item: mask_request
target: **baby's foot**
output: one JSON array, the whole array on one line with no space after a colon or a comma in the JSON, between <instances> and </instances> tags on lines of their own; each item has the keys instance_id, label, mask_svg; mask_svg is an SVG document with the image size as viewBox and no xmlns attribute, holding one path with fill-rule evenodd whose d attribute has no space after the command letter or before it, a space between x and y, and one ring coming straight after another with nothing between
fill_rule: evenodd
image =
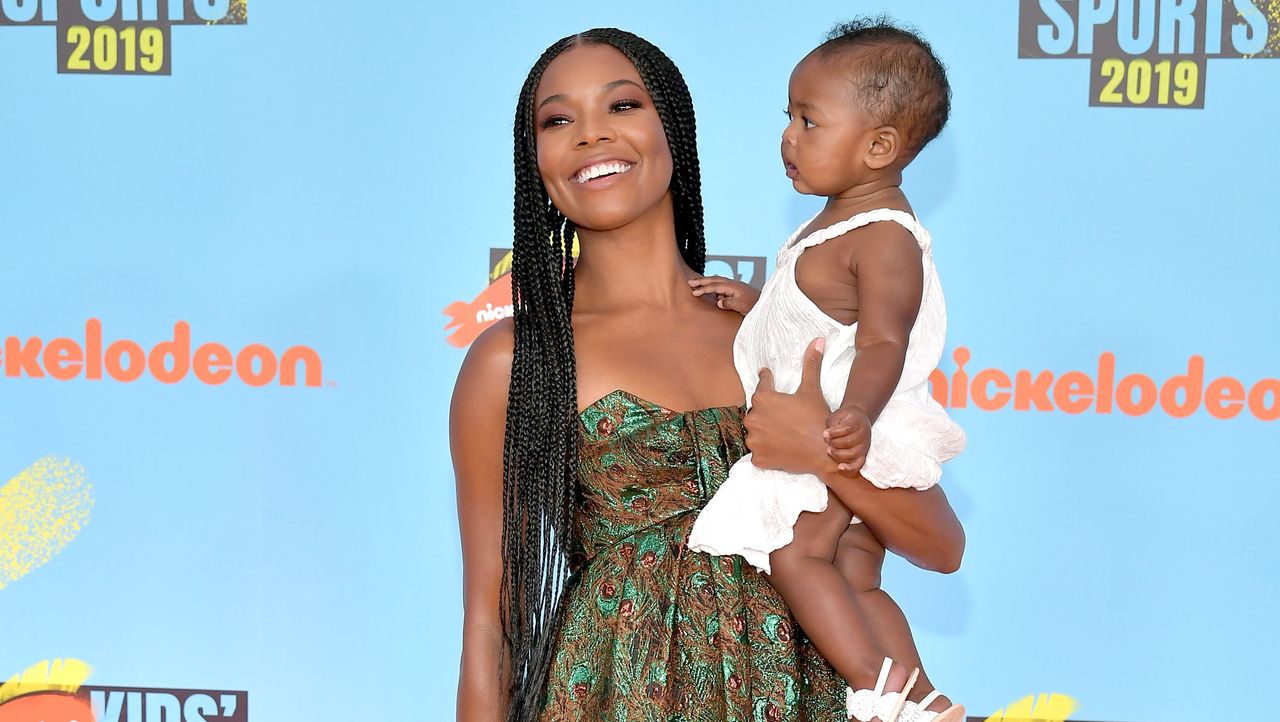
<instances>
[{"instance_id":1,"label":"baby's foot","mask_svg":"<svg viewBox=\"0 0 1280 722\"><path fill-rule=\"evenodd\" d=\"M953 704L949 698L940 694L924 710L934 712L941 712L947 710ZM921 690L921 694L917 695L913 694L914 701L922 700L930 690Z\"/></svg>"},{"instance_id":2,"label":"baby's foot","mask_svg":"<svg viewBox=\"0 0 1280 722\"><path fill-rule=\"evenodd\" d=\"M847 704L849 719L861 722L895 722L895 712L906 705L899 703L900 693L906 690L908 698L918 675L918 670L908 668L890 661L887 657L874 690L869 689L849 690ZM897 722L906 722L899 712Z\"/></svg>"},{"instance_id":3,"label":"baby's foot","mask_svg":"<svg viewBox=\"0 0 1280 722\"><path fill-rule=\"evenodd\" d=\"M895 663L890 670L885 687L886 693L893 692L901 692L909 683L914 684L912 670L902 665ZM877 716L873 718L873 722L889 722L892 718L891 714L896 705L879 704L877 708ZM901 711L898 715L898 722L903 722Z\"/></svg>"},{"instance_id":4,"label":"baby's foot","mask_svg":"<svg viewBox=\"0 0 1280 722\"><path fill-rule=\"evenodd\" d=\"M963 722L966 718L966 713L963 707L952 703L950 699L935 691L931 691L924 695L914 694L910 695L913 699L902 711L897 722Z\"/></svg>"}]
</instances>

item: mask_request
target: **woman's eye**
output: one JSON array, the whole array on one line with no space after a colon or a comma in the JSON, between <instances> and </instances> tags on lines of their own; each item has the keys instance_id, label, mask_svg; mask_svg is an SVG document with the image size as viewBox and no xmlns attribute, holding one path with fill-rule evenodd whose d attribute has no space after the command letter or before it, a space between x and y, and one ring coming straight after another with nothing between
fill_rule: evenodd
<instances>
[{"instance_id":1,"label":"woman's eye","mask_svg":"<svg viewBox=\"0 0 1280 722\"><path fill-rule=\"evenodd\" d=\"M626 99L616 101L610 105L612 111L617 112L632 110L640 107L640 102L636 100Z\"/></svg>"},{"instance_id":2,"label":"woman's eye","mask_svg":"<svg viewBox=\"0 0 1280 722\"><path fill-rule=\"evenodd\" d=\"M539 126L544 129L560 125L568 124L570 121L566 116L558 115L554 115L543 119Z\"/></svg>"}]
</instances>

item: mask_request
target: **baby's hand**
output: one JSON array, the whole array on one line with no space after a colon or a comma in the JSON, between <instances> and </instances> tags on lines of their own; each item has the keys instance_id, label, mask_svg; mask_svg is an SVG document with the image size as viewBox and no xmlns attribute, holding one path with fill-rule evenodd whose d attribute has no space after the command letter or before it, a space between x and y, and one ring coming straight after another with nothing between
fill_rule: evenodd
<instances>
[{"instance_id":1,"label":"baby's hand","mask_svg":"<svg viewBox=\"0 0 1280 722\"><path fill-rule=\"evenodd\" d=\"M838 463L837 469L850 476L858 473L864 465L869 448L871 433L871 424L869 418L862 410L855 407L843 407L831 413L827 421L827 428L824 434L828 447L828 456Z\"/></svg>"},{"instance_id":2,"label":"baby's hand","mask_svg":"<svg viewBox=\"0 0 1280 722\"><path fill-rule=\"evenodd\" d=\"M718 308L735 311L745 316L757 302L760 294L756 289L745 283L718 276L705 276L689 281L694 296L699 296L709 293L715 293L717 297Z\"/></svg>"}]
</instances>

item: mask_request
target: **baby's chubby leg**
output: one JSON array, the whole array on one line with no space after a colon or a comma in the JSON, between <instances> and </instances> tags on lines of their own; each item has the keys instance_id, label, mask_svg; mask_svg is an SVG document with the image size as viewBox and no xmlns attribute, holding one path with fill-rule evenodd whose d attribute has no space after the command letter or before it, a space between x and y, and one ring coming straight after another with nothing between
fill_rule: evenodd
<instances>
[{"instance_id":1,"label":"baby's chubby leg","mask_svg":"<svg viewBox=\"0 0 1280 722\"><path fill-rule=\"evenodd\" d=\"M847 682L856 688L873 689L887 652L881 645L865 611L859 608L856 597L848 582L834 564L841 535L848 529L852 513L831 494L826 511L815 513L803 512L795 524L793 541L770 555L770 582L784 598L799 624L821 653ZM911 666L895 665L886 686L888 690L902 689Z\"/></svg>"},{"instance_id":2,"label":"baby's chubby leg","mask_svg":"<svg viewBox=\"0 0 1280 722\"><path fill-rule=\"evenodd\" d=\"M849 525L841 531L837 544L835 563L856 594L880 589L886 549L864 524L858 523Z\"/></svg>"},{"instance_id":3,"label":"baby's chubby leg","mask_svg":"<svg viewBox=\"0 0 1280 722\"><path fill-rule=\"evenodd\" d=\"M908 698L917 702L934 689L924 670L907 621L897 604L881 588L882 569L885 557L885 548L865 524L852 524L843 531L838 541L835 564L853 591L858 608L863 612L868 623L876 632L885 654L907 669L920 668L920 675ZM946 710L952 704L946 697L940 697L928 706L931 711Z\"/></svg>"}]
</instances>

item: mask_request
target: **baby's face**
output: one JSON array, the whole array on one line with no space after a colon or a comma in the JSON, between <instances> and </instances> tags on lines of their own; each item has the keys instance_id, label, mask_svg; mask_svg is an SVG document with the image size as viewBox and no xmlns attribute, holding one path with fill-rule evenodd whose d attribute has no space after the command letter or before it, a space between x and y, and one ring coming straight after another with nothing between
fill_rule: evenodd
<instances>
[{"instance_id":1,"label":"baby's face","mask_svg":"<svg viewBox=\"0 0 1280 722\"><path fill-rule=\"evenodd\" d=\"M782 135L781 151L785 169L795 188L800 193L829 196L838 195L872 179L874 172L867 164L879 125L870 115L857 107L847 78L840 70L845 60L834 60L819 56L809 56L796 67L790 78L788 111L790 120Z\"/></svg>"}]
</instances>

